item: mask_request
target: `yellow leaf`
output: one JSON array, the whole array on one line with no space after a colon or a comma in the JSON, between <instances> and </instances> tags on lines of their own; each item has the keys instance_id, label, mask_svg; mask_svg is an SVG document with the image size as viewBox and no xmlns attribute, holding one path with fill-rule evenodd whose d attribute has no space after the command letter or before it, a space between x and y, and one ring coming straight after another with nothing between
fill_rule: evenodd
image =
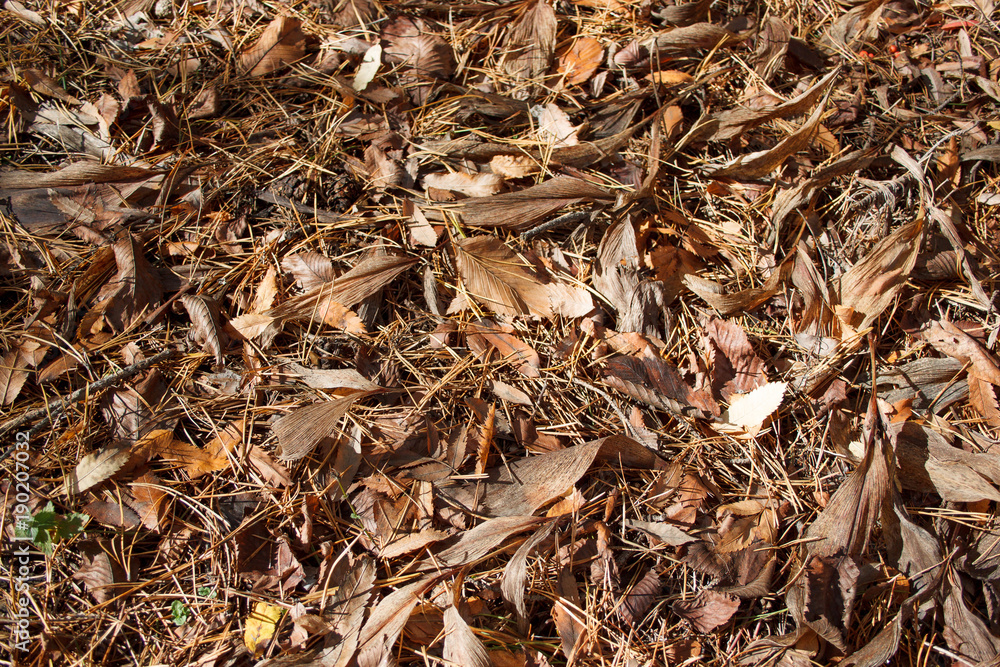
<instances>
[{"instance_id":1,"label":"yellow leaf","mask_svg":"<svg viewBox=\"0 0 1000 667\"><path fill-rule=\"evenodd\" d=\"M274 635L276 630L277 624L285 610L281 607L263 601L257 603L253 611L247 619L244 637L245 647L255 656L262 651Z\"/></svg>"}]
</instances>

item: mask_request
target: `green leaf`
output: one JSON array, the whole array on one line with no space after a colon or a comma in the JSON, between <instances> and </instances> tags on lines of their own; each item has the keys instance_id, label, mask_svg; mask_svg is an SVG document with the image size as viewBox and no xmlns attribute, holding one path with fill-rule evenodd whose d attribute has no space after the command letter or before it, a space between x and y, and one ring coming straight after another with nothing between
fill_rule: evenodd
<instances>
[{"instance_id":1,"label":"green leaf","mask_svg":"<svg viewBox=\"0 0 1000 667\"><path fill-rule=\"evenodd\" d=\"M189 618L190 612L189 608L184 603L179 600L174 600L171 606L173 621L177 626L182 626L186 624Z\"/></svg>"},{"instance_id":2,"label":"green leaf","mask_svg":"<svg viewBox=\"0 0 1000 667\"><path fill-rule=\"evenodd\" d=\"M16 536L30 539L40 551L49 556L53 553L55 541L72 538L82 532L90 519L86 514L72 513L66 516L57 515L53 504L50 500L44 508L33 516L17 522L15 532Z\"/></svg>"}]
</instances>

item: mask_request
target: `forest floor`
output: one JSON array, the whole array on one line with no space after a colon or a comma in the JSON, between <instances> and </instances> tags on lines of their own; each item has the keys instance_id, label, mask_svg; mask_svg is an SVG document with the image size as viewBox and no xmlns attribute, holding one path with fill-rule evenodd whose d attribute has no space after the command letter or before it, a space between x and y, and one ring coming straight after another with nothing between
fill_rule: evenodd
<instances>
[{"instance_id":1,"label":"forest floor","mask_svg":"<svg viewBox=\"0 0 1000 667\"><path fill-rule=\"evenodd\" d=\"M463 667L571 665L1000 665L1000 416L996 349L1000 320L1000 27L992 0L796 2L613 0L502 1L6 0L0 9L0 406L4 650L20 665L459 665Z\"/></svg>"}]
</instances>

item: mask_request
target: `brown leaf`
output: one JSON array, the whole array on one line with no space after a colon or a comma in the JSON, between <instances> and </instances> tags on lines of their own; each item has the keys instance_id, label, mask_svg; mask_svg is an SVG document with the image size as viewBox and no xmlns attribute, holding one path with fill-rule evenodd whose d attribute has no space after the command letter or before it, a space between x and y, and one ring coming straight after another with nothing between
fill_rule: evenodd
<instances>
[{"instance_id":1,"label":"brown leaf","mask_svg":"<svg viewBox=\"0 0 1000 667\"><path fill-rule=\"evenodd\" d=\"M499 315L510 318L523 315L551 318L553 314L548 291L532 270L495 236L477 236L458 241L454 244L458 269L466 289L473 297L485 303L488 308Z\"/></svg>"},{"instance_id":2,"label":"brown leaf","mask_svg":"<svg viewBox=\"0 0 1000 667\"><path fill-rule=\"evenodd\" d=\"M661 590L662 584L655 570L651 568L640 580L631 587L622 600L618 610L619 615L625 624L633 627L642 621Z\"/></svg>"},{"instance_id":3,"label":"brown leaf","mask_svg":"<svg viewBox=\"0 0 1000 667\"><path fill-rule=\"evenodd\" d=\"M366 378L353 368L337 369L322 369L308 368L296 363L289 363L285 367L294 377L310 387L318 389L350 389L362 391L372 391L381 388Z\"/></svg>"},{"instance_id":4,"label":"brown leaf","mask_svg":"<svg viewBox=\"0 0 1000 667\"><path fill-rule=\"evenodd\" d=\"M281 464L276 461L264 450L256 445L251 445L249 452L249 461L260 473L265 480L270 484L278 488L290 486L294 483L287 470Z\"/></svg>"},{"instance_id":5,"label":"brown leaf","mask_svg":"<svg viewBox=\"0 0 1000 667\"><path fill-rule=\"evenodd\" d=\"M24 360L19 349L15 348L8 351L0 364L0 405L10 405L16 399L28 377L30 371L24 364Z\"/></svg>"},{"instance_id":6,"label":"brown leaf","mask_svg":"<svg viewBox=\"0 0 1000 667\"><path fill-rule=\"evenodd\" d=\"M484 360L498 356L501 361L515 364L519 372L526 377L540 377L539 369L541 364L539 354L530 346L511 334L499 329L488 320L484 320L479 324L470 323L467 328L466 339L470 349L476 354L477 358ZM497 355L490 355L493 350L497 351Z\"/></svg>"},{"instance_id":7,"label":"brown leaf","mask_svg":"<svg viewBox=\"0 0 1000 667\"><path fill-rule=\"evenodd\" d=\"M384 56L389 62L404 64L404 73L401 77L401 83L410 88L411 96L415 103L422 105L426 102L430 87L426 85L418 85L420 81L449 78L454 70L454 62L450 45L440 37L429 32L429 28L423 20L400 16L383 28L382 37L385 43Z\"/></svg>"},{"instance_id":8,"label":"brown leaf","mask_svg":"<svg viewBox=\"0 0 1000 667\"><path fill-rule=\"evenodd\" d=\"M358 639L358 651L357 662L360 667L376 667L393 656L392 648L410 615L419 601L419 597L429 590L437 579L431 575L420 579L395 591L384 598L372 609L371 614L361 630Z\"/></svg>"},{"instance_id":9,"label":"brown leaf","mask_svg":"<svg viewBox=\"0 0 1000 667\"><path fill-rule=\"evenodd\" d=\"M1000 369L991 354L980 345L978 341L948 320L943 319L936 322L931 323L930 327L921 334L924 339L940 352L971 366L970 373L975 375L979 378L995 385L1000 385Z\"/></svg>"},{"instance_id":10,"label":"brown leaf","mask_svg":"<svg viewBox=\"0 0 1000 667\"><path fill-rule=\"evenodd\" d=\"M52 97L68 104L77 104L80 102L76 98L70 95L57 81L40 70L34 69L27 69L20 72L26 82L33 90L47 96Z\"/></svg>"},{"instance_id":11,"label":"brown leaf","mask_svg":"<svg viewBox=\"0 0 1000 667\"><path fill-rule=\"evenodd\" d=\"M95 500L84 506L83 511L98 522L107 526L131 530L139 527L141 523L138 515L130 509L117 503Z\"/></svg>"},{"instance_id":12,"label":"brown leaf","mask_svg":"<svg viewBox=\"0 0 1000 667\"><path fill-rule=\"evenodd\" d=\"M587 201L611 202L615 198L607 190L581 179L560 175L534 186L517 191L484 198L475 198L462 201L457 211L465 224L476 227L481 226L497 227L519 231L530 228L546 217L576 203Z\"/></svg>"},{"instance_id":13,"label":"brown leaf","mask_svg":"<svg viewBox=\"0 0 1000 667\"><path fill-rule=\"evenodd\" d=\"M336 277L331 260L322 254L314 252L305 252L285 256L281 261L282 269L292 274L297 284L304 290L311 290L329 282L334 281Z\"/></svg>"},{"instance_id":14,"label":"brown leaf","mask_svg":"<svg viewBox=\"0 0 1000 667\"><path fill-rule=\"evenodd\" d=\"M220 471L229 467L230 463L229 455L242 440L243 421L239 421L227 427L202 448L177 440L160 435L154 438L154 434L162 434L162 431L155 432L146 438L151 441L149 456L159 456L165 460L178 462L188 473L191 478L195 479L207 473Z\"/></svg>"},{"instance_id":15,"label":"brown leaf","mask_svg":"<svg viewBox=\"0 0 1000 667\"><path fill-rule=\"evenodd\" d=\"M483 643L475 634L469 626L455 605L449 605L444 612L444 628L445 636L443 650L443 659L450 664L472 667L492 667L493 663Z\"/></svg>"},{"instance_id":16,"label":"brown leaf","mask_svg":"<svg viewBox=\"0 0 1000 667\"><path fill-rule=\"evenodd\" d=\"M552 608L551 615L559 637L561 648L569 664L573 663L578 651L582 647L587 635L587 626L584 620L586 614L576 605L564 598L557 598Z\"/></svg>"},{"instance_id":17,"label":"brown leaf","mask_svg":"<svg viewBox=\"0 0 1000 667\"><path fill-rule=\"evenodd\" d=\"M215 357L216 367L224 367L224 359L223 354L229 342L229 336L222 327L221 320L221 309L217 301L202 296L182 295L180 299L192 321L192 335L196 341L202 342L204 348L211 352Z\"/></svg>"},{"instance_id":18,"label":"brown leaf","mask_svg":"<svg viewBox=\"0 0 1000 667\"><path fill-rule=\"evenodd\" d=\"M127 581L124 571L118 563L110 557L108 550L112 545L104 541L80 545L82 560L82 565L72 574L72 579L82 582L98 604L102 604L108 601L114 594L115 585Z\"/></svg>"},{"instance_id":19,"label":"brown leaf","mask_svg":"<svg viewBox=\"0 0 1000 667\"><path fill-rule=\"evenodd\" d=\"M664 544L671 546L681 546L692 542L696 542L698 538L692 537L682 530L671 524L662 522L652 522L631 520L628 525L648 533Z\"/></svg>"},{"instance_id":20,"label":"brown leaf","mask_svg":"<svg viewBox=\"0 0 1000 667\"><path fill-rule=\"evenodd\" d=\"M604 50L599 41L593 37L583 36L576 39L571 48L559 57L557 71L565 77L565 82L567 86L579 85L587 81L596 71L603 60Z\"/></svg>"},{"instance_id":21,"label":"brown leaf","mask_svg":"<svg viewBox=\"0 0 1000 667\"><path fill-rule=\"evenodd\" d=\"M533 84L525 88L515 90L512 96L516 99L528 99L533 93L537 80L549 69L555 49L557 25L557 19L553 7L543 0L539 0L515 21L506 34L502 50L504 54L503 68L507 75L517 83L527 82Z\"/></svg>"},{"instance_id":22,"label":"brown leaf","mask_svg":"<svg viewBox=\"0 0 1000 667\"><path fill-rule=\"evenodd\" d=\"M493 445L493 440L495 425L496 405L491 403L489 409L487 416L474 439L478 441L478 445L476 453L475 474L483 474L489 466L490 460L490 452Z\"/></svg>"},{"instance_id":23,"label":"brown leaf","mask_svg":"<svg viewBox=\"0 0 1000 667\"><path fill-rule=\"evenodd\" d=\"M163 485L162 481L152 473L146 473L129 483L133 498L129 503L136 512L141 523L149 529L159 532L164 523L167 493L158 487Z\"/></svg>"},{"instance_id":24,"label":"brown leaf","mask_svg":"<svg viewBox=\"0 0 1000 667\"><path fill-rule=\"evenodd\" d=\"M730 596L706 589L699 592L693 599L678 601L673 606L673 611L679 616L690 622L695 631L701 633L707 633L729 622L740 606L739 600Z\"/></svg>"},{"instance_id":25,"label":"brown leaf","mask_svg":"<svg viewBox=\"0 0 1000 667\"><path fill-rule=\"evenodd\" d=\"M923 236L923 219L918 217L914 222L904 225L881 241L861 260L832 285L841 306L852 309L854 314L847 323L855 329L863 329L869 326L892 302L905 284L916 262Z\"/></svg>"},{"instance_id":26,"label":"brown leaf","mask_svg":"<svg viewBox=\"0 0 1000 667\"><path fill-rule=\"evenodd\" d=\"M330 611L336 620L335 632L340 636L341 640L322 652L323 664L332 667L346 667L354 656L367 603L374 591L376 568L374 561L363 557L344 578L330 604Z\"/></svg>"},{"instance_id":27,"label":"brown leaf","mask_svg":"<svg viewBox=\"0 0 1000 667\"><path fill-rule=\"evenodd\" d=\"M926 493L936 493L944 499L953 502L974 502L985 499L1000 500L1000 492L990 484L1000 485L1000 458L992 454L975 454L953 446L947 438L931 428L911 422L905 422L897 426L896 443L896 457L900 470L899 478L903 488Z\"/></svg>"},{"instance_id":28,"label":"brown leaf","mask_svg":"<svg viewBox=\"0 0 1000 667\"><path fill-rule=\"evenodd\" d=\"M712 362L712 379L713 387L726 401L735 393L745 393L768 382L764 362L757 357L742 327L731 321L712 318L703 326L709 342L709 356Z\"/></svg>"},{"instance_id":29,"label":"brown leaf","mask_svg":"<svg viewBox=\"0 0 1000 667\"><path fill-rule=\"evenodd\" d=\"M395 255L383 254L360 260L353 268L332 281L324 283L293 299L267 312L276 318L306 318L311 316L318 302L325 300L331 300L347 308L351 308L387 285L417 260Z\"/></svg>"},{"instance_id":30,"label":"brown leaf","mask_svg":"<svg viewBox=\"0 0 1000 667\"><path fill-rule=\"evenodd\" d=\"M117 332L123 332L143 317L146 310L158 305L162 298L163 289L159 277L142 254L142 247L130 233L125 238L112 246L118 270L117 274L101 291L97 297L100 303L94 308L102 308L106 319Z\"/></svg>"},{"instance_id":31,"label":"brown leaf","mask_svg":"<svg viewBox=\"0 0 1000 667\"><path fill-rule=\"evenodd\" d=\"M782 165L789 157L809 147L819 127L824 114L828 95L823 98L810 117L797 129L771 149L740 156L725 166L712 171L710 176L717 179L725 177L748 180L763 178Z\"/></svg>"},{"instance_id":32,"label":"brown leaf","mask_svg":"<svg viewBox=\"0 0 1000 667\"><path fill-rule=\"evenodd\" d=\"M354 402L373 392L358 392L333 400L316 403L299 408L278 419L271 427L279 443L277 454L278 458L283 461L297 461L309 455L323 439L335 437L338 423Z\"/></svg>"},{"instance_id":33,"label":"brown leaf","mask_svg":"<svg viewBox=\"0 0 1000 667\"><path fill-rule=\"evenodd\" d=\"M264 76L289 65L304 57L307 38L301 27L301 22L297 19L282 15L275 18L252 46L244 51L240 57L240 71L253 77Z\"/></svg>"},{"instance_id":34,"label":"brown leaf","mask_svg":"<svg viewBox=\"0 0 1000 667\"><path fill-rule=\"evenodd\" d=\"M641 357L623 356L613 357L606 362L602 378L604 383L636 399L653 406L680 415L691 416L703 419L720 415L721 409L709 393L701 389L696 389L685 383L677 369L661 360L655 353L646 350Z\"/></svg>"},{"instance_id":35,"label":"brown leaf","mask_svg":"<svg viewBox=\"0 0 1000 667\"><path fill-rule=\"evenodd\" d=\"M598 461L642 469L656 468L664 464L662 460L653 452L630 438L619 436L611 436L589 443L515 461L493 468L485 480L478 480L452 489L442 488L441 493L453 497L457 502L482 497L481 515L491 517L500 517L532 514L539 508L560 496L572 486Z\"/></svg>"}]
</instances>

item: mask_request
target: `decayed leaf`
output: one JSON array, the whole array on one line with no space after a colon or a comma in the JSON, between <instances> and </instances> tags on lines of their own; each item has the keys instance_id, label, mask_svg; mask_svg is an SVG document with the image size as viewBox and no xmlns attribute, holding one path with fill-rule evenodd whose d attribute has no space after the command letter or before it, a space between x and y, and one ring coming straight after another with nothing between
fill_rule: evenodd
<instances>
[{"instance_id":1,"label":"decayed leaf","mask_svg":"<svg viewBox=\"0 0 1000 667\"><path fill-rule=\"evenodd\" d=\"M483 643L475 634L466 622L459 611L454 605L450 605L444 612L444 626L445 636L443 650L444 660L450 664L472 667L492 667L493 663Z\"/></svg>"},{"instance_id":2,"label":"decayed leaf","mask_svg":"<svg viewBox=\"0 0 1000 667\"><path fill-rule=\"evenodd\" d=\"M184 305L192 321L192 335L199 341L203 343L204 347L214 355L217 368L224 365L223 353L229 342L229 337L221 325L221 308L215 300L200 296L182 295L180 299Z\"/></svg>"},{"instance_id":3,"label":"decayed leaf","mask_svg":"<svg viewBox=\"0 0 1000 667\"><path fill-rule=\"evenodd\" d=\"M492 358L515 363L518 371L527 377L540 377L539 369L541 364L539 355L533 348L512 334L495 327L492 322L485 320L478 324L470 323L467 328L466 341L477 357L484 360L491 357L491 351L496 350Z\"/></svg>"},{"instance_id":4,"label":"decayed leaf","mask_svg":"<svg viewBox=\"0 0 1000 667\"><path fill-rule=\"evenodd\" d=\"M489 197L499 192L503 185L503 179L500 175L487 173L471 174L459 172L453 172L445 174L429 174L423 177L422 183L425 188L433 188L458 192L469 197Z\"/></svg>"},{"instance_id":5,"label":"decayed leaf","mask_svg":"<svg viewBox=\"0 0 1000 667\"><path fill-rule=\"evenodd\" d=\"M538 0L509 28L502 51L504 55L503 66L508 76L518 82L525 81L533 82L548 70L551 63L555 48L557 21L554 9L544 0ZM516 99L527 99L531 94L534 87L530 85L527 89L516 90L512 96Z\"/></svg>"},{"instance_id":6,"label":"decayed leaf","mask_svg":"<svg viewBox=\"0 0 1000 667\"><path fill-rule=\"evenodd\" d=\"M546 217L576 203L587 201L611 202L614 198L612 194L596 185L584 180L560 175L535 186L486 198L476 198L462 201L457 211L464 223L471 226L499 227L519 231L529 228Z\"/></svg>"},{"instance_id":7,"label":"decayed leaf","mask_svg":"<svg viewBox=\"0 0 1000 667\"><path fill-rule=\"evenodd\" d=\"M284 366L287 370L308 386L317 389L352 389L362 391L372 391L381 388L363 376L356 370L351 368L339 369L322 369L308 368L296 363L291 363Z\"/></svg>"},{"instance_id":8,"label":"decayed leaf","mask_svg":"<svg viewBox=\"0 0 1000 667\"><path fill-rule=\"evenodd\" d=\"M962 362L970 366L970 374L974 374L979 378L995 385L1000 385L1000 369L990 353L986 350L971 336L948 320L940 320L933 323L920 335L938 351Z\"/></svg>"},{"instance_id":9,"label":"decayed leaf","mask_svg":"<svg viewBox=\"0 0 1000 667\"><path fill-rule=\"evenodd\" d=\"M651 569L625 594L618 611L619 615L624 623L629 626L633 626L642 621L646 613L660 592L662 584L655 570Z\"/></svg>"},{"instance_id":10,"label":"decayed leaf","mask_svg":"<svg viewBox=\"0 0 1000 667\"><path fill-rule=\"evenodd\" d=\"M251 655L255 656L264 650L276 631L278 621L285 612L285 608L264 601L256 602L253 612L247 617L244 635L244 643Z\"/></svg>"},{"instance_id":11,"label":"decayed leaf","mask_svg":"<svg viewBox=\"0 0 1000 667\"><path fill-rule=\"evenodd\" d=\"M740 602L736 598L710 590L703 590L690 600L676 602L672 608L675 613L691 623L696 632L707 633L728 622L739 608Z\"/></svg>"},{"instance_id":12,"label":"decayed leaf","mask_svg":"<svg viewBox=\"0 0 1000 667\"><path fill-rule=\"evenodd\" d=\"M254 77L264 76L298 61L305 55L306 37L299 20L285 15L275 17L255 43L240 56L240 70Z\"/></svg>"},{"instance_id":13,"label":"decayed leaf","mask_svg":"<svg viewBox=\"0 0 1000 667\"><path fill-rule=\"evenodd\" d=\"M279 445L277 453L279 459L285 461L296 461L308 456L323 439L336 436L336 429L340 420L356 400L370 394L372 392L358 392L343 397L302 407L278 419L272 426L272 430L278 439Z\"/></svg>"},{"instance_id":14,"label":"decayed leaf","mask_svg":"<svg viewBox=\"0 0 1000 667\"><path fill-rule=\"evenodd\" d=\"M578 38L570 49L559 57L558 70L565 78L566 85L571 86L584 83L595 73L603 60L604 50L599 41L592 37L584 36Z\"/></svg>"},{"instance_id":15,"label":"decayed leaf","mask_svg":"<svg viewBox=\"0 0 1000 667\"><path fill-rule=\"evenodd\" d=\"M528 315L550 318L553 314L547 290L532 270L497 238L490 236L478 236L460 240L455 243L457 265L467 291L475 298L481 301L494 312L505 317Z\"/></svg>"},{"instance_id":16,"label":"decayed leaf","mask_svg":"<svg viewBox=\"0 0 1000 667\"><path fill-rule=\"evenodd\" d=\"M137 320L144 316L146 310L156 306L162 298L163 289L159 277L142 254L142 247L129 233L124 239L113 245L114 254L118 269L118 273L99 293L95 309L102 309L107 320L117 332L121 332L131 327Z\"/></svg>"}]
</instances>

